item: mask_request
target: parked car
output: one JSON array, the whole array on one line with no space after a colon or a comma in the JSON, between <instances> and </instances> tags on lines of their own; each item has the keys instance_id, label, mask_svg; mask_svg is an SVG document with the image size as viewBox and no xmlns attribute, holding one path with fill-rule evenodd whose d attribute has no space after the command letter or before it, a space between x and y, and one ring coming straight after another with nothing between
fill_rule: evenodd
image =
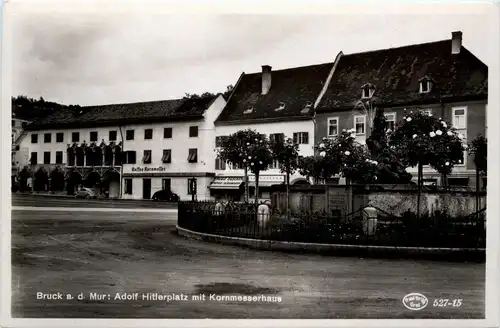
<instances>
[{"instance_id":1,"label":"parked car","mask_svg":"<svg viewBox=\"0 0 500 328\"><path fill-rule=\"evenodd\" d=\"M179 196L176 194L168 190L159 190L153 194L152 199L154 201L166 201L175 202L179 201Z\"/></svg>"},{"instance_id":2,"label":"parked car","mask_svg":"<svg viewBox=\"0 0 500 328\"><path fill-rule=\"evenodd\" d=\"M75 197L76 198L84 198L86 199L97 198L97 197L96 193L92 190L84 187L77 191L76 190Z\"/></svg>"}]
</instances>

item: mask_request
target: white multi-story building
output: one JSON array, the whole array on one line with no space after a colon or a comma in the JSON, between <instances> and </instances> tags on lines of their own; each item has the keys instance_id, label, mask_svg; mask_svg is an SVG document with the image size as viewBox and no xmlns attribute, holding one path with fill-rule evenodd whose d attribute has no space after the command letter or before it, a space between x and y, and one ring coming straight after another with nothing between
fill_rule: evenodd
<instances>
[{"instance_id":1,"label":"white multi-story building","mask_svg":"<svg viewBox=\"0 0 500 328\"><path fill-rule=\"evenodd\" d=\"M314 154L314 136L315 130L314 109L325 90L334 68L335 62L323 64L272 71L270 66L262 66L262 73L242 74L235 86L225 108L215 122L217 138L227 136L240 130L251 129L266 135L269 139L284 138L293 138L294 142L299 144L299 152L301 156L310 156ZM243 175L243 170L216 159L216 178L210 187L213 196L240 200L244 194ZM280 170L276 161L269 169L260 173L259 180L259 199L270 199L270 185L285 183L285 176ZM306 178L296 173L290 177L290 183L309 183ZM250 195L255 196L255 177L250 172L249 177Z\"/></svg>"},{"instance_id":2,"label":"white multi-story building","mask_svg":"<svg viewBox=\"0 0 500 328\"><path fill-rule=\"evenodd\" d=\"M62 109L47 117L28 126L20 147L29 155L29 173L35 176L39 169L49 175L51 181L65 181L63 189L72 194L76 187L82 184L95 189L99 193L109 194L111 198L148 199L158 190L168 189L179 195L180 199L209 199L208 186L213 179L215 167L214 138L215 140L214 121L225 105L225 99L220 95L215 97L82 107ZM56 187L51 183L46 183L43 188L61 192L61 184Z\"/></svg>"}]
</instances>

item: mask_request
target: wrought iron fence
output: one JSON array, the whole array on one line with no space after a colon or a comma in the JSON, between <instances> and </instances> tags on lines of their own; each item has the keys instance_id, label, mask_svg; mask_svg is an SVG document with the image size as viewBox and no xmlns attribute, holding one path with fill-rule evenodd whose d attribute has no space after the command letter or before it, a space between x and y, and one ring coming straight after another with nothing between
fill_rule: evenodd
<instances>
[{"instance_id":1,"label":"wrought iron fence","mask_svg":"<svg viewBox=\"0 0 500 328\"><path fill-rule=\"evenodd\" d=\"M370 218L365 208L344 216L337 213L314 212L286 213L271 209L268 213L260 212L255 204L233 203L223 206L208 202L179 202L178 209L178 225L183 228L198 232L227 236L269 240L339 244L412 247L485 248L485 209L464 217L452 217L445 213L437 211L432 214L423 214L418 219L414 213L406 212L399 216L393 215L377 208L377 219Z\"/></svg>"}]
</instances>

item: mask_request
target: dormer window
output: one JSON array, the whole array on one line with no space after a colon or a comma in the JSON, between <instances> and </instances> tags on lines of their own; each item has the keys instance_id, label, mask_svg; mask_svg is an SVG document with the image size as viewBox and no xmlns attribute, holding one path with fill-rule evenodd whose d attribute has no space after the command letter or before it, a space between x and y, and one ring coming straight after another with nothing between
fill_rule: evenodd
<instances>
[{"instance_id":1,"label":"dormer window","mask_svg":"<svg viewBox=\"0 0 500 328\"><path fill-rule=\"evenodd\" d=\"M372 98L373 95L375 91L375 86L369 83L368 83L362 86L362 97L363 99L367 99Z\"/></svg>"},{"instance_id":2,"label":"dormer window","mask_svg":"<svg viewBox=\"0 0 500 328\"><path fill-rule=\"evenodd\" d=\"M303 113L304 114L309 112L312 107L313 103L312 105L312 102L308 101L310 102L307 102L305 106L301 111L301 113Z\"/></svg>"},{"instance_id":3,"label":"dormer window","mask_svg":"<svg viewBox=\"0 0 500 328\"><path fill-rule=\"evenodd\" d=\"M274 110L276 111L280 111L284 109L285 108L285 104L284 102L280 102L279 105L279 107Z\"/></svg>"},{"instance_id":4,"label":"dormer window","mask_svg":"<svg viewBox=\"0 0 500 328\"><path fill-rule=\"evenodd\" d=\"M253 107L251 106L247 108L243 113L245 114L249 114L253 112Z\"/></svg>"},{"instance_id":5,"label":"dormer window","mask_svg":"<svg viewBox=\"0 0 500 328\"><path fill-rule=\"evenodd\" d=\"M429 93L431 90L433 85L433 81L430 77L426 76L423 77L423 78L419 80L419 92L422 93Z\"/></svg>"}]
</instances>

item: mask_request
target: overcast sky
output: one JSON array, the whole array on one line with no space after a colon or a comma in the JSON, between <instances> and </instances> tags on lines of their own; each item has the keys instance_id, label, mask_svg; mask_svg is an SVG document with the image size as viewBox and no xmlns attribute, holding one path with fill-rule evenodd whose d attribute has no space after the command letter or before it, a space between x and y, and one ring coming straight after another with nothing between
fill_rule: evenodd
<instances>
[{"instance_id":1,"label":"overcast sky","mask_svg":"<svg viewBox=\"0 0 500 328\"><path fill-rule=\"evenodd\" d=\"M36 6L10 4L4 9L10 17L12 34L12 92L14 96L20 94L68 104L88 105L158 100L182 97L186 93L223 92L228 84L235 84L242 71L249 73L261 71L261 65L270 65L275 69L329 62L333 61L338 52L351 53L446 39L456 30L462 30L464 45L486 64L490 63L488 44L488 5L443 5L437 10L432 7L405 7L406 14L381 14L390 11L381 6L376 7L379 12L365 13L363 4L344 14L280 14L218 14L198 12L189 15L187 11L168 13L151 5L133 13L129 10L118 11L111 6L100 6L84 11L65 2L64 10L55 8L42 10ZM333 11L330 7L322 12Z\"/></svg>"}]
</instances>

